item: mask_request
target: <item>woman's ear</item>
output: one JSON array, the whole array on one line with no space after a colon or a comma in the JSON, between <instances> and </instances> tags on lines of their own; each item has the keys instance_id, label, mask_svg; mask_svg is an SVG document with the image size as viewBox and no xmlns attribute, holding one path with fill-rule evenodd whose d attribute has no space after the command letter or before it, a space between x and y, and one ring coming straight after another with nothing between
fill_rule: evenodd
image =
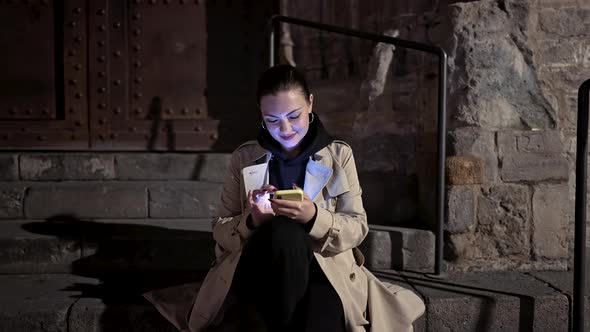
<instances>
[{"instance_id":1,"label":"woman's ear","mask_svg":"<svg viewBox=\"0 0 590 332\"><path fill-rule=\"evenodd\" d=\"M313 94L310 94L309 99L310 112L312 111L313 103L313 96L314 98Z\"/></svg>"}]
</instances>

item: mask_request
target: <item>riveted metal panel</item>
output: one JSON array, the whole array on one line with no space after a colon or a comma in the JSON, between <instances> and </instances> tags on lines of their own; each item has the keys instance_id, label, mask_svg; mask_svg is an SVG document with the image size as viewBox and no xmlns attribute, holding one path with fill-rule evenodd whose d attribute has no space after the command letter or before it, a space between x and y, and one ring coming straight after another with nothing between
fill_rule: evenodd
<instances>
[{"instance_id":1,"label":"riveted metal panel","mask_svg":"<svg viewBox=\"0 0 590 332\"><path fill-rule=\"evenodd\" d=\"M86 97L86 32L85 0L39 1L6 1L0 3L0 24L6 25L0 32L0 42L2 50L0 54L0 106L0 149L88 149L88 139Z\"/></svg>"},{"instance_id":2,"label":"riveted metal panel","mask_svg":"<svg viewBox=\"0 0 590 332\"><path fill-rule=\"evenodd\" d=\"M64 19L62 23L64 27L63 36L63 83L65 100L64 101L64 130L71 132L70 139L79 142L78 147L86 149L89 147L88 119L88 104L86 95L88 90L87 77L88 73L87 62L87 48L88 38L86 29L87 21L87 6L86 1L82 0L63 0L64 8ZM71 23L76 21L76 25ZM56 148L60 145L54 145Z\"/></svg>"},{"instance_id":3,"label":"riveted metal panel","mask_svg":"<svg viewBox=\"0 0 590 332\"><path fill-rule=\"evenodd\" d=\"M90 2L90 12L98 14L89 16L90 39L96 42L89 44L90 81L91 149L110 150L207 150L217 139L217 121L207 119L205 91L206 79L206 40L205 7L201 1L134 0L130 1L114 0L98 0Z\"/></svg>"},{"instance_id":4,"label":"riveted metal panel","mask_svg":"<svg viewBox=\"0 0 590 332\"><path fill-rule=\"evenodd\" d=\"M132 52L130 54L131 65L130 74L135 79L131 89L132 107L146 109L154 97L161 97L163 110L162 119L202 119L207 117L206 102L204 97L206 73L206 40L205 7L193 1L172 1L168 3L149 0L151 1L131 1L129 8L129 23L133 32L130 39ZM145 119L147 113L134 113L134 118Z\"/></svg>"},{"instance_id":5,"label":"riveted metal panel","mask_svg":"<svg viewBox=\"0 0 590 332\"><path fill-rule=\"evenodd\" d=\"M0 42L4 51L0 53L0 130L0 149L38 149L151 150L207 150L217 139L218 121L208 119L207 102L205 97L207 44L204 1L132 0L64 0L8 1L0 1L0 21L7 26L0 31Z\"/></svg>"},{"instance_id":6,"label":"riveted metal panel","mask_svg":"<svg viewBox=\"0 0 590 332\"><path fill-rule=\"evenodd\" d=\"M109 134L108 126L110 122L110 116L107 111L113 106L109 101L109 94L111 93L108 83L110 79L109 63L110 57L110 51L109 34L110 30L109 21L110 10L108 0L94 0L89 2L88 28L89 38L88 51L89 75L88 79L89 83L89 103L91 140L91 148L95 148L94 140L98 137L103 141Z\"/></svg>"},{"instance_id":7,"label":"riveted metal panel","mask_svg":"<svg viewBox=\"0 0 590 332\"><path fill-rule=\"evenodd\" d=\"M30 4L21 1L12 3L0 3L0 48L3 54L0 63L0 99L2 103L0 110L0 120L31 119L56 119L56 102L55 98L56 90L55 82L56 76L54 45L58 39L55 35L54 23L56 16L52 6L39 4Z\"/></svg>"}]
</instances>

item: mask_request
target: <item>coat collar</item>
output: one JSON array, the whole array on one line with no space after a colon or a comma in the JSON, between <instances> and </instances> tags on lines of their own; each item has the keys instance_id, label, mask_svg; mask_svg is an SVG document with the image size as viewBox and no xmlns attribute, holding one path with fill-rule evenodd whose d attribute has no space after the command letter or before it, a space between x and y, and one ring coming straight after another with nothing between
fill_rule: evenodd
<instances>
[{"instance_id":1,"label":"coat collar","mask_svg":"<svg viewBox=\"0 0 590 332\"><path fill-rule=\"evenodd\" d=\"M307 162L304 184L304 190L313 201L328 183L333 174L332 159L327 157L324 153L328 153L327 149L323 148L312 156L308 163Z\"/></svg>"},{"instance_id":2,"label":"coat collar","mask_svg":"<svg viewBox=\"0 0 590 332\"><path fill-rule=\"evenodd\" d=\"M326 187L331 196L334 197L343 192L348 191L348 182L345 176L343 178L340 169L336 169L327 147L325 147L315 153L307 164L304 185L304 190L311 199L315 200L320 192ZM259 153L255 154L250 166L244 167L243 174L245 189L246 193L251 190L258 189L263 185L268 183L268 162L272 156L269 151L263 150Z\"/></svg>"}]
</instances>

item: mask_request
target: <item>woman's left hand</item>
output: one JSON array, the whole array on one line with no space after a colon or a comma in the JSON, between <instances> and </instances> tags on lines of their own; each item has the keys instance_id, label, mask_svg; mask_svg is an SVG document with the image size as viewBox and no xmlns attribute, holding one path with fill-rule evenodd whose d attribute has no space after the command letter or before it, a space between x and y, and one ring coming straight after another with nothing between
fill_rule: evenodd
<instances>
[{"instance_id":1,"label":"woman's left hand","mask_svg":"<svg viewBox=\"0 0 590 332\"><path fill-rule=\"evenodd\" d=\"M271 207L276 215L280 215L285 216L299 223L304 224L308 223L314 216L316 211L316 205L304 191L304 197L302 202L271 198ZM294 183L293 189L300 189Z\"/></svg>"}]
</instances>

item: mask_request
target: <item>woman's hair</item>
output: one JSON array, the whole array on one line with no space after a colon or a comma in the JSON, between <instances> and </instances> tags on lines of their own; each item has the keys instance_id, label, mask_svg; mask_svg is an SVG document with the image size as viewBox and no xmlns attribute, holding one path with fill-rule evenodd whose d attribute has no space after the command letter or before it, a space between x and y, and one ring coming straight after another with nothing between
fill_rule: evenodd
<instances>
[{"instance_id":1,"label":"woman's hair","mask_svg":"<svg viewBox=\"0 0 590 332\"><path fill-rule=\"evenodd\" d=\"M257 101L259 105L262 97L269 95L274 95L280 92L287 91L295 89L300 91L305 98L309 101L310 93L305 77L300 72L290 65L277 65L266 70L261 76L258 82L257 95Z\"/></svg>"}]
</instances>

